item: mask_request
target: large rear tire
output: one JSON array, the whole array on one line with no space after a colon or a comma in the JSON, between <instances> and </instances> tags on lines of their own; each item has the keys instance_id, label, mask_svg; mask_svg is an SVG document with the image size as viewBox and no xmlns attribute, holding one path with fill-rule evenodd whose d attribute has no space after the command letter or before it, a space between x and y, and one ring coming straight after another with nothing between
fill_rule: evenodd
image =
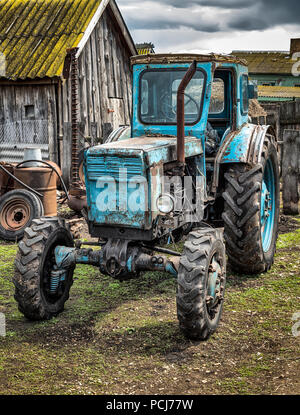
<instances>
[{"instance_id":1,"label":"large rear tire","mask_svg":"<svg viewBox=\"0 0 300 415\"><path fill-rule=\"evenodd\" d=\"M191 232L184 246L184 251L180 261L178 276L177 305L177 314L181 329L187 338L194 340L207 340L216 330L219 324L223 308L223 304L226 280L226 262L225 247L218 230L210 229L212 230L204 229Z\"/></svg>"},{"instance_id":2,"label":"large rear tire","mask_svg":"<svg viewBox=\"0 0 300 415\"><path fill-rule=\"evenodd\" d=\"M64 309L64 305L69 297L69 293L73 280L74 267L70 267L62 276L52 274L55 269L55 262L54 251L57 246L73 247L73 237L63 220L58 218L40 218L33 221L32 226L25 230L24 238L19 244L19 250L16 257L15 264L15 273L13 280L15 287L15 298L18 304L20 311L30 320L47 320L61 313Z\"/></svg>"},{"instance_id":3,"label":"large rear tire","mask_svg":"<svg viewBox=\"0 0 300 415\"><path fill-rule=\"evenodd\" d=\"M225 174L226 187L223 196L225 203L223 216L224 224L224 234L229 262L234 271L244 274L256 274L268 271L273 264L277 241L280 203L280 182L278 156L272 137L267 136L264 142L261 163L252 168L246 165L233 164Z\"/></svg>"}]
</instances>

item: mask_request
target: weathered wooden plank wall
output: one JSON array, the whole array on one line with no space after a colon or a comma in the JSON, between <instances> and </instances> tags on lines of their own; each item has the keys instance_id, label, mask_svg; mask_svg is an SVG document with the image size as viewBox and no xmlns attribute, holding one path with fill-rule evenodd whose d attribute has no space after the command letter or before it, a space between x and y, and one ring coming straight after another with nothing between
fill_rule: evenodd
<instances>
[{"instance_id":1,"label":"weathered wooden plank wall","mask_svg":"<svg viewBox=\"0 0 300 415\"><path fill-rule=\"evenodd\" d=\"M130 65L130 53L115 25L113 16L107 7L92 33L79 58L79 121L84 126L81 130L85 140L95 144L101 142L104 136L121 125L130 125L131 112L132 76ZM68 148L61 151L62 161L68 166L63 170L68 171L71 165L71 150L68 136L71 119L71 93L70 80L63 82L60 95L61 130L64 136L63 145Z\"/></svg>"},{"instance_id":2,"label":"weathered wooden plank wall","mask_svg":"<svg viewBox=\"0 0 300 415\"><path fill-rule=\"evenodd\" d=\"M2 154L0 156L2 161L18 161L23 158L22 150L29 144L41 145L44 151L47 149L48 156L54 161L58 161L57 140L57 125L56 94L55 85L33 84L25 84L20 85L12 83L0 84L0 138ZM14 145L16 145L17 152L14 151Z\"/></svg>"},{"instance_id":3,"label":"weathered wooden plank wall","mask_svg":"<svg viewBox=\"0 0 300 415\"><path fill-rule=\"evenodd\" d=\"M122 125L130 125L132 98L132 72L130 66L130 58L131 54L126 45L121 34L117 31L113 15L107 7L92 33L78 60L79 76L79 122L81 126L80 131L80 147L84 147L84 142L88 142L93 145L99 143L112 131ZM71 163L67 154L71 153L70 139L71 105L71 84L70 79L63 82L58 94L59 99L60 124L59 129L62 135L61 148L61 161L64 179L69 183Z\"/></svg>"},{"instance_id":4,"label":"weathered wooden plank wall","mask_svg":"<svg viewBox=\"0 0 300 415\"><path fill-rule=\"evenodd\" d=\"M283 183L283 208L285 214L299 214L299 190L300 168L300 130L292 130L286 129L284 132L283 142L284 140L283 149L282 171Z\"/></svg>"},{"instance_id":5,"label":"weathered wooden plank wall","mask_svg":"<svg viewBox=\"0 0 300 415\"><path fill-rule=\"evenodd\" d=\"M277 132L279 141L283 141L283 134L285 129L293 129L300 130L300 100L293 101L279 104L264 104L262 105L265 110L268 114L267 120L268 124L273 125Z\"/></svg>"},{"instance_id":6,"label":"weathered wooden plank wall","mask_svg":"<svg viewBox=\"0 0 300 415\"><path fill-rule=\"evenodd\" d=\"M283 133L285 129L291 129L300 130L300 100L296 100L296 101L285 103L281 105L280 112L280 121L282 133L282 137L283 137Z\"/></svg>"},{"instance_id":7,"label":"weathered wooden plank wall","mask_svg":"<svg viewBox=\"0 0 300 415\"><path fill-rule=\"evenodd\" d=\"M291 102L281 103L263 104L262 106L268 114L266 121L267 125L272 125L276 131L277 136L279 145L279 151L282 173L283 175L283 158L284 134L285 130L300 130L300 100L296 100Z\"/></svg>"}]
</instances>

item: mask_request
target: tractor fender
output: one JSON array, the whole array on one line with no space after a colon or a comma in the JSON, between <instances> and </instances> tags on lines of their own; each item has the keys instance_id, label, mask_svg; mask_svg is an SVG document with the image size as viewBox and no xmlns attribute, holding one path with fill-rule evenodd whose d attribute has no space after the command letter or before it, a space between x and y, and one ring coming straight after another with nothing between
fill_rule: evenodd
<instances>
[{"instance_id":1,"label":"tractor fender","mask_svg":"<svg viewBox=\"0 0 300 415\"><path fill-rule=\"evenodd\" d=\"M243 125L240 130L228 134L224 140L219 150L217 157L219 164L242 163L246 163L253 166L261 162L261 159L264 141L267 134L272 135L276 142L276 134L272 126L264 125L256 125L248 123Z\"/></svg>"}]
</instances>

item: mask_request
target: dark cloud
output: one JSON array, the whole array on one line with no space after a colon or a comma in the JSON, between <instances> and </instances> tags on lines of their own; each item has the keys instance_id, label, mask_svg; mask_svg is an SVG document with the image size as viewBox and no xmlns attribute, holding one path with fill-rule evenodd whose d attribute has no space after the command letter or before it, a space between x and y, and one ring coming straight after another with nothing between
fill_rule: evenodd
<instances>
[{"instance_id":1,"label":"dark cloud","mask_svg":"<svg viewBox=\"0 0 300 415\"><path fill-rule=\"evenodd\" d=\"M251 30L265 30L272 27L280 25L293 24L300 25L300 4L299 0L288 0L284 1L280 0L262 0L260 1L254 2L254 8L253 6L248 10L243 10L228 20L227 24L228 30L229 28L248 31Z\"/></svg>"},{"instance_id":2,"label":"dark cloud","mask_svg":"<svg viewBox=\"0 0 300 415\"><path fill-rule=\"evenodd\" d=\"M215 22L210 24L203 21L199 21L199 19L173 19L169 17L161 16L162 17L148 19L129 17L126 20L128 27L132 30L164 30L169 29L174 30L183 28L187 28L192 29L196 31L207 33L212 33L221 31L221 27L219 23Z\"/></svg>"},{"instance_id":3,"label":"dark cloud","mask_svg":"<svg viewBox=\"0 0 300 415\"><path fill-rule=\"evenodd\" d=\"M128 10L126 14L126 20L131 30L150 30L179 29L181 28L192 29L196 31L210 33L223 31L228 33L232 30L246 31L257 30L265 30L276 26L292 24L300 25L300 0L294 0L212 0L149 0L144 3L154 5L152 10L147 9L147 13L143 14L143 3L137 0L118 0L120 6L130 6L134 5L138 6L139 12L135 9ZM200 9L195 6L215 8L215 11L210 13L209 18L205 17ZM172 7L171 11L165 6ZM159 13L154 12L159 8Z\"/></svg>"},{"instance_id":4,"label":"dark cloud","mask_svg":"<svg viewBox=\"0 0 300 415\"><path fill-rule=\"evenodd\" d=\"M172 6L176 8L182 8L184 9L195 6L204 6L215 7L225 9L225 8L230 9L242 8L250 6L249 5L249 1L247 0L189 0L185 1L179 0L159 0L160 5L161 4L166 4Z\"/></svg>"}]
</instances>

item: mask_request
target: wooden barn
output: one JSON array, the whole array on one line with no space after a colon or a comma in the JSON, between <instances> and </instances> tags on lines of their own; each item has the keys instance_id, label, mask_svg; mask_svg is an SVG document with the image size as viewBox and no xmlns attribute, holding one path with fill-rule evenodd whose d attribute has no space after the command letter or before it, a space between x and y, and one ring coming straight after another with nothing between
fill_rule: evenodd
<instances>
[{"instance_id":1,"label":"wooden barn","mask_svg":"<svg viewBox=\"0 0 300 415\"><path fill-rule=\"evenodd\" d=\"M79 127L81 140L97 143L112 130L122 125L129 125L131 113L131 85L132 77L130 65L130 56L137 54L136 48L119 10L114 0L1 0L0 9L0 161L15 162L23 159L24 147L35 145L42 148L43 159L49 158L62 166L65 179L69 178L70 163L71 90L70 79L66 80L63 75L68 71L67 50L71 48L79 48L77 53L79 72L78 92L79 96Z\"/></svg>"}]
</instances>

